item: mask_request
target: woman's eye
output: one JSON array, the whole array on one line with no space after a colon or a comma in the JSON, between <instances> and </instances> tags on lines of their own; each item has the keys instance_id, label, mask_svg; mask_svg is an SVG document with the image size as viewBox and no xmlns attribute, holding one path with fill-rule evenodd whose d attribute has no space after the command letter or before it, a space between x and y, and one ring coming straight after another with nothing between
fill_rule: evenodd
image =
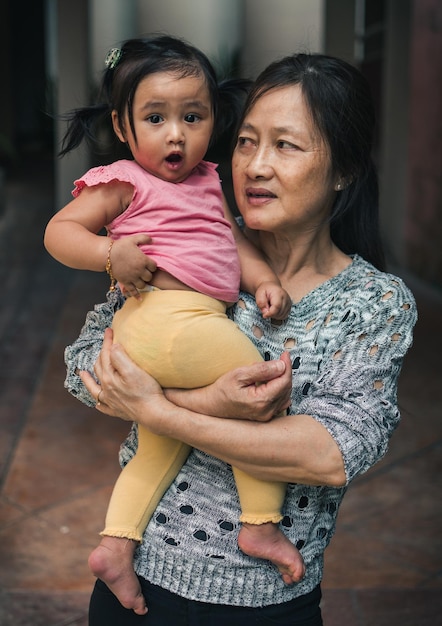
<instances>
[{"instance_id":1,"label":"woman's eye","mask_svg":"<svg viewBox=\"0 0 442 626\"><path fill-rule=\"evenodd\" d=\"M237 142L237 146L240 147L245 147L249 146L253 144L253 142L250 138L242 136L239 136Z\"/></svg>"},{"instance_id":2,"label":"woman's eye","mask_svg":"<svg viewBox=\"0 0 442 626\"><path fill-rule=\"evenodd\" d=\"M287 141L281 140L279 140L277 146L278 144L278 148L285 149L296 149L296 146L292 143Z\"/></svg>"},{"instance_id":3,"label":"woman's eye","mask_svg":"<svg viewBox=\"0 0 442 626\"><path fill-rule=\"evenodd\" d=\"M199 116L196 114L187 114L184 119L185 119L186 122L190 123L194 123L200 120L200 116Z\"/></svg>"},{"instance_id":4,"label":"woman's eye","mask_svg":"<svg viewBox=\"0 0 442 626\"><path fill-rule=\"evenodd\" d=\"M163 119L160 115L156 114L151 114L147 119L150 123L154 124L158 124L162 122L163 120Z\"/></svg>"}]
</instances>

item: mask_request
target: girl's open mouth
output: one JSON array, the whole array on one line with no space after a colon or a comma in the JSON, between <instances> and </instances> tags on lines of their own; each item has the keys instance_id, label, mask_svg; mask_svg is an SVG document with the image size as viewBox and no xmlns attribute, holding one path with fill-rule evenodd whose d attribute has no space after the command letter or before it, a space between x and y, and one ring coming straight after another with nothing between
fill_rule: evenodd
<instances>
[{"instance_id":1,"label":"girl's open mouth","mask_svg":"<svg viewBox=\"0 0 442 626\"><path fill-rule=\"evenodd\" d=\"M177 153L173 153L166 157L166 161L169 163L178 163L182 162L183 158L183 157L181 154Z\"/></svg>"}]
</instances>

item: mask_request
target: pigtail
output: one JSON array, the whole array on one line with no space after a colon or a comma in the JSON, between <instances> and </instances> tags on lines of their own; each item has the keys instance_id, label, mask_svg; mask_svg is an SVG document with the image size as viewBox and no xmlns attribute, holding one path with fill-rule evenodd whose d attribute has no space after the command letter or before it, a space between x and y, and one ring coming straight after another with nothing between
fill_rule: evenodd
<instances>
[{"instance_id":1,"label":"pigtail","mask_svg":"<svg viewBox=\"0 0 442 626\"><path fill-rule=\"evenodd\" d=\"M108 53L105 60L105 64L106 68L103 73L100 91L96 103L91 105L71 110L60 118L68 124L67 129L62 139L61 146L58 156L62 157L78 147L84 141L94 148L100 143L98 139L98 134L104 122L109 122L112 105L112 91L114 75L114 71L122 57L123 53L119 48L112 48Z\"/></svg>"},{"instance_id":2,"label":"pigtail","mask_svg":"<svg viewBox=\"0 0 442 626\"><path fill-rule=\"evenodd\" d=\"M96 104L90 106L74 109L61 118L68 123L68 127L63 137L61 145L62 147L58 154L61 158L79 146L84 141L94 145L97 141L97 128L99 124L109 113L109 106L106 104Z\"/></svg>"}]
</instances>

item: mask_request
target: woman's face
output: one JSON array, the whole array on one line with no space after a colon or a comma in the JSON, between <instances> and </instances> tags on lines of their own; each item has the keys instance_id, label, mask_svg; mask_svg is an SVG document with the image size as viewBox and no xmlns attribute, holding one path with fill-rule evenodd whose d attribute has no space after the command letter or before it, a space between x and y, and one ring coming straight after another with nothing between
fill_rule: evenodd
<instances>
[{"instance_id":1,"label":"woman's face","mask_svg":"<svg viewBox=\"0 0 442 626\"><path fill-rule=\"evenodd\" d=\"M328 148L314 126L299 85L294 85L273 90L260 97L245 118L240 130L232 162L232 170L236 201L247 226L252 229L277 233L297 234L317 228L329 216L335 195L337 176L332 174L331 161Z\"/></svg>"}]
</instances>

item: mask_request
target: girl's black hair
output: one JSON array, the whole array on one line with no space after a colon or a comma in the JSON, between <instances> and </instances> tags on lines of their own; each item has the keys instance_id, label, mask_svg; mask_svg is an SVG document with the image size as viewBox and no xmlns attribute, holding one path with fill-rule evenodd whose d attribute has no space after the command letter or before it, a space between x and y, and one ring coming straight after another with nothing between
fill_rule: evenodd
<instances>
[{"instance_id":1,"label":"girl's black hair","mask_svg":"<svg viewBox=\"0 0 442 626\"><path fill-rule=\"evenodd\" d=\"M167 35L156 35L146 38L138 38L125 41L121 46L119 58L114 67L107 67L103 75L98 103L74 110L63 117L69 124L63 139L59 156L63 156L80 145L85 140L97 144L97 130L99 121L106 118L110 121L112 111L116 109L120 125L123 129L126 111L131 129L136 141L136 136L133 119L133 104L134 96L140 82L149 75L160 72L172 72L182 77L193 76L202 76L206 83L213 109L215 124L212 140L228 130L233 130L241 113L250 82L242 79L229 79L219 82L214 68L206 55L195 47L181 39Z\"/></svg>"},{"instance_id":2,"label":"girl's black hair","mask_svg":"<svg viewBox=\"0 0 442 626\"><path fill-rule=\"evenodd\" d=\"M259 75L248 95L242 120L261 96L272 90L299 84L315 125L330 151L333 170L347 185L343 190L337 193L330 217L331 238L344 253L360 255L381 270L385 267L384 254L379 228L379 206L377 173L372 158L375 118L373 103L368 83L359 70L341 59L321 54L305 54L301 53L288 56L272 63Z\"/></svg>"}]
</instances>

